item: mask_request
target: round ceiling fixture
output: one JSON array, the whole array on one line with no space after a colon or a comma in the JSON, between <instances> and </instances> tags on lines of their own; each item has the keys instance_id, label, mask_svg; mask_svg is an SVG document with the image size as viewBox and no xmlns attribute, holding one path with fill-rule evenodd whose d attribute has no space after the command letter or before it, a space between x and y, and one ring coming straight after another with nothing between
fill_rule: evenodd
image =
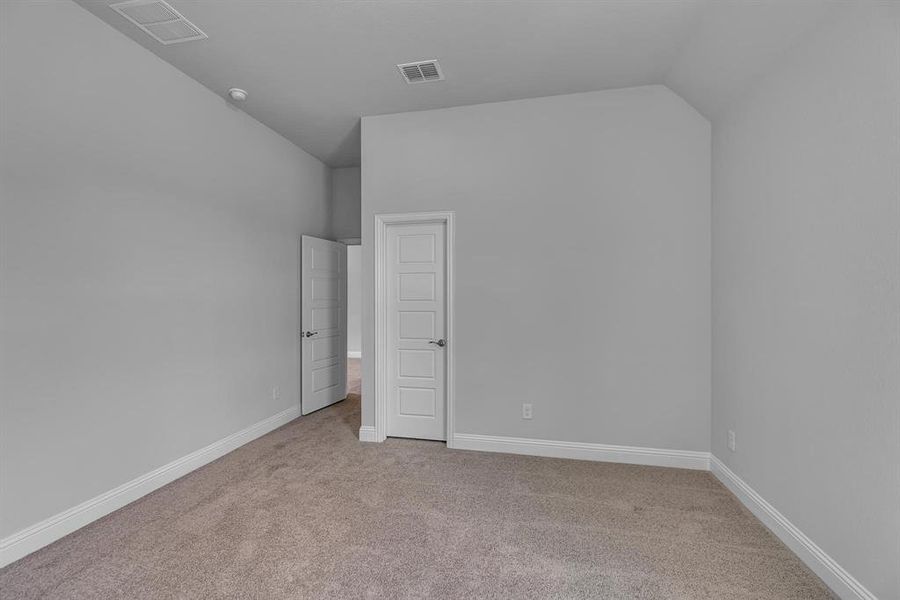
<instances>
[{"instance_id":1,"label":"round ceiling fixture","mask_svg":"<svg viewBox=\"0 0 900 600\"><path fill-rule=\"evenodd\" d=\"M249 94L244 90L239 88L232 88L228 90L228 94L231 99L237 102L242 102L246 100Z\"/></svg>"}]
</instances>

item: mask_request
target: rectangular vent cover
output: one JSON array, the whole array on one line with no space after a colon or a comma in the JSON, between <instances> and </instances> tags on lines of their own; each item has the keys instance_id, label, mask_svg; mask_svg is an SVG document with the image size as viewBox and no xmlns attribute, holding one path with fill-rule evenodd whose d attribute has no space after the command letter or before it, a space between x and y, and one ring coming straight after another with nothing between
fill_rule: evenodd
<instances>
[{"instance_id":1,"label":"rectangular vent cover","mask_svg":"<svg viewBox=\"0 0 900 600\"><path fill-rule=\"evenodd\" d=\"M184 17L164 0L130 0L111 4L110 7L162 44L166 45L209 38L206 34Z\"/></svg>"},{"instance_id":2,"label":"rectangular vent cover","mask_svg":"<svg viewBox=\"0 0 900 600\"><path fill-rule=\"evenodd\" d=\"M425 61L420 61L411 63L399 64L397 66L407 83L409 84L443 80L444 77L437 60L429 60Z\"/></svg>"}]
</instances>

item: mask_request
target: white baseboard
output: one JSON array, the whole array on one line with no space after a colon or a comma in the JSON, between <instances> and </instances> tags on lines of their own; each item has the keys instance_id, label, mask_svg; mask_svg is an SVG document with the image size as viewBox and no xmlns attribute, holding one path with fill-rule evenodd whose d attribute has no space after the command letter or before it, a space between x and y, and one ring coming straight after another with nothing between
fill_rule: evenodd
<instances>
[{"instance_id":1,"label":"white baseboard","mask_svg":"<svg viewBox=\"0 0 900 600\"><path fill-rule=\"evenodd\" d=\"M661 449L574 442L456 433L453 437L455 449L508 453L549 457L611 462L703 470L709 470L709 452Z\"/></svg>"},{"instance_id":2,"label":"white baseboard","mask_svg":"<svg viewBox=\"0 0 900 600\"><path fill-rule=\"evenodd\" d=\"M361 351L354 351L348 350L347 353L348 358L361 358Z\"/></svg>"},{"instance_id":3,"label":"white baseboard","mask_svg":"<svg viewBox=\"0 0 900 600\"><path fill-rule=\"evenodd\" d=\"M299 405L288 409L154 470L91 499L0 540L0 568L29 554L118 509L261 436L287 423L300 416Z\"/></svg>"},{"instance_id":4,"label":"white baseboard","mask_svg":"<svg viewBox=\"0 0 900 600\"><path fill-rule=\"evenodd\" d=\"M377 442L375 428L374 426L361 426L359 430L359 440L362 442Z\"/></svg>"},{"instance_id":5,"label":"white baseboard","mask_svg":"<svg viewBox=\"0 0 900 600\"><path fill-rule=\"evenodd\" d=\"M734 495L786 545L843 600L878 600L874 595L774 507L716 457L711 455L711 471Z\"/></svg>"}]
</instances>

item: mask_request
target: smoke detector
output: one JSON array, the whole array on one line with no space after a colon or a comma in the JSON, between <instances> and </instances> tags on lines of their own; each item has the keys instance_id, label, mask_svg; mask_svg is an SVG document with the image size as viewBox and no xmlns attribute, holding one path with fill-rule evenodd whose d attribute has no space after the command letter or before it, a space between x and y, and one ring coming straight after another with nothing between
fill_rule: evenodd
<instances>
[{"instance_id":1,"label":"smoke detector","mask_svg":"<svg viewBox=\"0 0 900 600\"><path fill-rule=\"evenodd\" d=\"M206 34L163 0L128 0L108 5L114 10L163 45L167 45L209 38Z\"/></svg>"},{"instance_id":2,"label":"smoke detector","mask_svg":"<svg viewBox=\"0 0 900 600\"><path fill-rule=\"evenodd\" d=\"M239 88L232 88L228 90L228 94L231 99L236 102L242 102L246 100L249 94L244 90Z\"/></svg>"},{"instance_id":3,"label":"smoke detector","mask_svg":"<svg viewBox=\"0 0 900 600\"><path fill-rule=\"evenodd\" d=\"M408 84L421 83L444 80L444 77L437 60L427 60L396 65Z\"/></svg>"}]
</instances>

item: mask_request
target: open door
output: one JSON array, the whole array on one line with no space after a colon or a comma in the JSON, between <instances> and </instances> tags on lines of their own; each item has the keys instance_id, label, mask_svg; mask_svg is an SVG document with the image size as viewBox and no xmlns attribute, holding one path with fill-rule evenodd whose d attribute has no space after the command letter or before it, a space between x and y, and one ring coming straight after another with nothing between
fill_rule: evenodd
<instances>
[{"instance_id":1,"label":"open door","mask_svg":"<svg viewBox=\"0 0 900 600\"><path fill-rule=\"evenodd\" d=\"M302 393L301 408L304 415L342 400L346 397L346 306L347 302L346 279L346 246L340 243L308 236L302 236L301 311Z\"/></svg>"}]
</instances>

